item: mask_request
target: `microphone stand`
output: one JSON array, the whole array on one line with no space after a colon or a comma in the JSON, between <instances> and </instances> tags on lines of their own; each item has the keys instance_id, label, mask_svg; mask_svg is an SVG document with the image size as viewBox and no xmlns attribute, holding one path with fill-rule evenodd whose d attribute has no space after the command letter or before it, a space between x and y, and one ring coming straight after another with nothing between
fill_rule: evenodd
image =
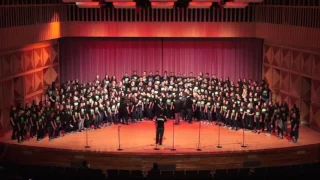
<instances>
[{"instance_id":1,"label":"microphone stand","mask_svg":"<svg viewBox=\"0 0 320 180\"><path fill-rule=\"evenodd\" d=\"M155 150L160 150L160 148L158 148L158 144L157 143L154 149Z\"/></svg>"},{"instance_id":2,"label":"microphone stand","mask_svg":"<svg viewBox=\"0 0 320 180\"><path fill-rule=\"evenodd\" d=\"M245 122L243 118L242 122L243 120L243 141L241 147L243 148L247 147L245 144Z\"/></svg>"},{"instance_id":3,"label":"microphone stand","mask_svg":"<svg viewBox=\"0 0 320 180\"><path fill-rule=\"evenodd\" d=\"M197 151L202 151L202 149L200 147L200 133L201 125L201 121L199 121L199 131L198 142L198 146Z\"/></svg>"},{"instance_id":4,"label":"microphone stand","mask_svg":"<svg viewBox=\"0 0 320 180\"><path fill-rule=\"evenodd\" d=\"M121 126L118 126L118 149L116 150L121 151L124 149L121 149L120 144L120 130Z\"/></svg>"},{"instance_id":5,"label":"microphone stand","mask_svg":"<svg viewBox=\"0 0 320 180\"><path fill-rule=\"evenodd\" d=\"M90 148L90 147L88 143L88 128L86 128L86 144L85 148Z\"/></svg>"},{"instance_id":6,"label":"microphone stand","mask_svg":"<svg viewBox=\"0 0 320 180\"><path fill-rule=\"evenodd\" d=\"M173 122L173 139L171 151L176 151L176 149L174 147L174 136L175 130L174 129L175 125L174 124L174 120Z\"/></svg>"},{"instance_id":7,"label":"microphone stand","mask_svg":"<svg viewBox=\"0 0 320 180\"><path fill-rule=\"evenodd\" d=\"M221 128L220 123L218 120L219 125L218 123L218 143L217 148L222 148L222 146L220 144L220 126Z\"/></svg>"}]
</instances>

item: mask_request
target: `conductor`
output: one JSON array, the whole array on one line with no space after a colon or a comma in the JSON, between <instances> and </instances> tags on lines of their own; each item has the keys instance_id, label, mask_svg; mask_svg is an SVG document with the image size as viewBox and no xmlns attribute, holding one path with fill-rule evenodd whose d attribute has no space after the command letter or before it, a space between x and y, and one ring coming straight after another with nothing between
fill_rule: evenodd
<instances>
[{"instance_id":1,"label":"conductor","mask_svg":"<svg viewBox=\"0 0 320 180\"><path fill-rule=\"evenodd\" d=\"M164 132L164 124L167 120L166 119L163 115L163 111L159 111L159 114L156 119L156 144L160 145L160 146L162 145L162 141Z\"/></svg>"}]
</instances>

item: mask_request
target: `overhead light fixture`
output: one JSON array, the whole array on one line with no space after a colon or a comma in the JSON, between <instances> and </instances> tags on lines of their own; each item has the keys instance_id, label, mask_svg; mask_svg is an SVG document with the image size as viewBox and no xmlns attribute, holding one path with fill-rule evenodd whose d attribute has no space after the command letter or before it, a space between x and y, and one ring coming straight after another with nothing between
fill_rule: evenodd
<instances>
[{"instance_id":1,"label":"overhead light fixture","mask_svg":"<svg viewBox=\"0 0 320 180\"><path fill-rule=\"evenodd\" d=\"M240 2L253 3L261 3L264 1L262 0L233 0L233 2Z\"/></svg>"},{"instance_id":2,"label":"overhead light fixture","mask_svg":"<svg viewBox=\"0 0 320 180\"><path fill-rule=\"evenodd\" d=\"M248 6L248 3L246 2L226 2L225 5L222 6L225 8L244 8Z\"/></svg>"},{"instance_id":3,"label":"overhead light fixture","mask_svg":"<svg viewBox=\"0 0 320 180\"><path fill-rule=\"evenodd\" d=\"M151 2L151 7L155 9L169 9L173 8L174 4L174 2Z\"/></svg>"},{"instance_id":4,"label":"overhead light fixture","mask_svg":"<svg viewBox=\"0 0 320 180\"><path fill-rule=\"evenodd\" d=\"M100 8L101 6L99 2L76 2L76 5L80 8Z\"/></svg>"},{"instance_id":5,"label":"overhead light fixture","mask_svg":"<svg viewBox=\"0 0 320 180\"><path fill-rule=\"evenodd\" d=\"M103 0L106 2L133 2L133 0Z\"/></svg>"},{"instance_id":6,"label":"overhead light fixture","mask_svg":"<svg viewBox=\"0 0 320 180\"><path fill-rule=\"evenodd\" d=\"M71 3L84 2L93 2L93 0L62 0L62 2L67 3Z\"/></svg>"},{"instance_id":7,"label":"overhead light fixture","mask_svg":"<svg viewBox=\"0 0 320 180\"><path fill-rule=\"evenodd\" d=\"M125 8L132 9L136 8L136 2L126 2L120 1L118 2L113 2L113 6L116 8Z\"/></svg>"},{"instance_id":8,"label":"overhead light fixture","mask_svg":"<svg viewBox=\"0 0 320 180\"><path fill-rule=\"evenodd\" d=\"M192 0L192 2L220 2L222 0Z\"/></svg>"},{"instance_id":9,"label":"overhead light fixture","mask_svg":"<svg viewBox=\"0 0 320 180\"><path fill-rule=\"evenodd\" d=\"M176 2L178 0L148 0L151 2Z\"/></svg>"},{"instance_id":10,"label":"overhead light fixture","mask_svg":"<svg viewBox=\"0 0 320 180\"><path fill-rule=\"evenodd\" d=\"M195 9L200 8L210 8L212 4L212 2L208 1L200 1L196 2L189 2L189 6L187 7Z\"/></svg>"}]
</instances>

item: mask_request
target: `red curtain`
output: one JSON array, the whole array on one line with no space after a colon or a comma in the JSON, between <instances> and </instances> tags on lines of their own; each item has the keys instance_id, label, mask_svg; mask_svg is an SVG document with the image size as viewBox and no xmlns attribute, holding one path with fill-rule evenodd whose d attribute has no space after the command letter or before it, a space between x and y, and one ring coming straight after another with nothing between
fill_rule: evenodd
<instances>
[{"instance_id":1,"label":"red curtain","mask_svg":"<svg viewBox=\"0 0 320 180\"><path fill-rule=\"evenodd\" d=\"M143 71L160 71L161 74L164 71L171 71L185 73L193 72L195 76L200 72L204 72L215 73L217 76L230 77L233 81L240 77L257 80L261 80L262 48L263 41L260 39L249 39L245 38L241 39L228 38L224 39L164 39L160 38L156 39L142 38L135 39L127 38L120 38L116 39L110 38L66 38L60 40L61 76L62 82L74 79L78 79L82 82L92 81L97 73L102 78L106 73L110 76L115 75L119 80L127 71L130 75L133 70L137 70L138 74L142 74Z\"/></svg>"},{"instance_id":2,"label":"red curtain","mask_svg":"<svg viewBox=\"0 0 320 180\"><path fill-rule=\"evenodd\" d=\"M134 69L140 74L144 71L152 71L161 70L162 48L162 43L161 39L157 40L152 40L146 39L142 40L136 39L137 40L129 39L102 39L70 38L60 40L61 74L62 82L69 80L78 79L82 82L92 81L98 73L102 79L106 73L110 78L113 74L120 80L126 71L130 75Z\"/></svg>"},{"instance_id":3,"label":"red curtain","mask_svg":"<svg viewBox=\"0 0 320 180\"><path fill-rule=\"evenodd\" d=\"M214 73L219 77L230 77L230 79L236 81L239 77L257 80L261 80L262 48L262 40L258 39L209 39L187 40L182 40L166 39L163 43L163 68L169 71L185 73L193 72L195 76L201 72L205 73L207 72L211 74Z\"/></svg>"}]
</instances>

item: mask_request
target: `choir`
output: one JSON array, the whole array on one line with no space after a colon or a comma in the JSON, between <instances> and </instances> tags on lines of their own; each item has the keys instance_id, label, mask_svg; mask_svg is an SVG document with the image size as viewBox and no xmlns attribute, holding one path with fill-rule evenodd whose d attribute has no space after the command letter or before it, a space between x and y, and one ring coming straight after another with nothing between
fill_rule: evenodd
<instances>
[{"instance_id":1,"label":"choir","mask_svg":"<svg viewBox=\"0 0 320 180\"><path fill-rule=\"evenodd\" d=\"M81 83L77 80L69 81L60 85L59 88L54 85L48 87L46 93L46 99L42 101L24 105L18 104L12 107L10 115L10 120L12 127L12 139L17 139L19 143L34 137L40 142L48 133L49 141L69 133L80 132L84 130L96 129L121 123L126 124L134 123L145 120L154 120L156 116L163 113L167 119L176 119L175 125L180 125L180 119L191 124L196 121L208 125L218 125L236 131L242 128L247 131L251 131L256 134L265 133L268 137L274 133L279 139L283 139L285 135L289 136L291 141L297 143L300 123L299 109L293 104L290 110L286 102L277 102L271 99L271 92L266 81L259 82L240 78L236 83L227 78L218 78L214 75L200 73L195 77L192 72L185 74L170 72L170 74L165 71L161 76L159 72L144 72L139 76L135 70L130 77L126 72L120 81L114 75L110 78L107 74L103 79L98 74L92 82ZM289 121L291 126L289 134L288 126Z\"/></svg>"}]
</instances>

